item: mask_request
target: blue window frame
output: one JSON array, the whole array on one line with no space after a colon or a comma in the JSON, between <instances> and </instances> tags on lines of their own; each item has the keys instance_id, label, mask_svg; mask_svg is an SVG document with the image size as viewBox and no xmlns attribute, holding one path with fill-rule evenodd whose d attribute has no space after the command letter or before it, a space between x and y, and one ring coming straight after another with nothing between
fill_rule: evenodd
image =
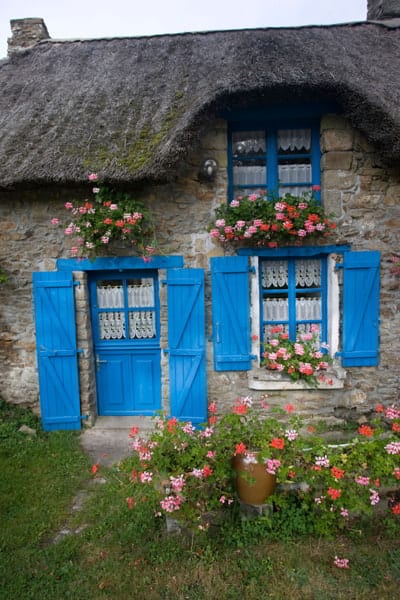
<instances>
[{"instance_id":1,"label":"blue window frame","mask_svg":"<svg viewBox=\"0 0 400 600\"><path fill-rule=\"evenodd\" d=\"M299 334L312 331L319 332L320 342L326 342L328 337L327 315L328 311L327 276L327 256L299 257L286 257L272 259L260 258L260 323L261 329L260 336L261 342L267 342L275 326L282 326L284 331L288 334L290 339L294 341Z\"/></svg>"},{"instance_id":2,"label":"blue window frame","mask_svg":"<svg viewBox=\"0 0 400 600\"><path fill-rule=\"evenodd\" d=\"M251 193L260 192L264 194L270 193L281 197L288 193L298 196L310 191L314 186L320 186L320 135L319 120L276 121L268 126L260 126L253 122L241 124L231 124L229 128L229 202L239 195L247 195ZM319 192L315 195L319 200Z\"/></svg>"},{"instance_id":3,"label":"blue window frame","mask_svg":"<svg viewBox=\"0 0 400 600\"><path fill-rule=\"evenodd\" d=\"M104 272L93 274L90 281L92 311L94 327L94 340L97 345L118 346L151 346L159 342L160 335L159 312L159 300L157 272L147 270L142 272L134 271L115 274Z\"/></svg>"}]
</instances>

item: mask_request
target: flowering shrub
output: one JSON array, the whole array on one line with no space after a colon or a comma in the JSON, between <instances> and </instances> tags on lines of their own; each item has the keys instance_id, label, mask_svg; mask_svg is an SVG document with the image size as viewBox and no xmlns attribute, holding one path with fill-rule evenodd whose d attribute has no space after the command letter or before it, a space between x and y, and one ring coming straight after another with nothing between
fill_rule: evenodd
<instances>
[{"instance_id":1,"label":"flowering shrub","mask_svg":"<svg viewBox=\"0 0 400 600\"><path fill-rule=\"evenodd\" d=\"M237 198L230 203L219 206L215 211L215 219L209 228L211 237L221 243L234 242L245 242L253 246L265 246L273 248L283 244L292 244L299 245L305 240L313 241L328 236L336 226L325 213L323 207L309 192L299 198L287 193L284 198L277 198L254 194Z\"/></svg>"},{"instance_id":2,"label":"flowering shrub","mask_svg":"<svg viewBox=\"0 0 400 600\"><path fill-rule=\"evenodd\" d=\"M327 370L333 360L326 354L327 344L320 344L318 337L313 326L310 333L303 333L299 335L295 342L288 339L288 334L284 332L282 326L277 326L271 329L272 336L268 343L264 345L263 360L262 365L268 369L284 373L288 375L294 381L302 380L312 386L317 386L320 381L330 381L323 372Z\"/></svg>"},{"instance_id":3,"label":"flowering shrub","mask_svg":"<svg viewBox=\"0 0 400 600\"><path fill-rule=\"evenodd\" d=\"M295 414L294 405L288 404L282 409L270 408L263 399L257 408L251 398L238 398L229 414L217 417L215 403L209 404L210 423L202 429L195 429L191 423L178 422L176 418L157 417L154 432L146 439L138 437L137 427L132 430L134 452L131 465L132 496L128 504L131 509L135 506L134 496L147 499L150 494L142 490L156 490L154 510L156 515L171 514L196 530L208 529L210 514L218 508L230 510L237 504L231 460L237 454L253 455L256 449L259 462L265 465L266 471L276 475L278 484L277 491L269 500L278 512L271 517L273 523L281 514L286 527L291 514L290 507L295 502L303 516L308 518L314 532L331 536L338 529L345 529L351 520L382 506L383 493L389 496L385 509L387 516L396 519L400 516L400 409L394 406L386 408L377 404L375 415L370 424L366 423L358 427L351 442L340 444L329 444L305 429L301 418Z\"/></svg>"},{"instance_id":4,"label":"flowering shrub","mask_svg":"<svg viewBox=\"0 0 400 600\"><path fill-rule=\"evenodd\" d=\"M189 422L179 422L176 418L156 417L154 433L146 440L137 436L134 430L132 446L134 453L131 478L136 485L143 486L154 485L158 493L155 514L179 514L179 518L183 523L194 526L200 530L208 527L207 515L220 507L228 507L233 501L233 486L229 455L223 455L217 447L214 427L197 429Z\"/></svg>"},{"instance_id":5,"label":"flowering shrub","mask_svg":"<svg viewBox=\"0 0 400 600\"><path fill-rule=\"evenodd\" d=\"M147 259L154 251L154 240L155 232L149 211L140 203L134 200L126 193L113 191L99 184L99 187L92 187L93 199L76 202L67 202L63 205L69 214L68 222L64 230L64 235L75 237L76 245L71 247L71 256L94 257L104 251L112 241L120 241L133 247ZM97 183L97 174L89 174L89 181ZM59 225L61 221L57 218L52 218L52 224Z\"/></svg>"}]
</instances>

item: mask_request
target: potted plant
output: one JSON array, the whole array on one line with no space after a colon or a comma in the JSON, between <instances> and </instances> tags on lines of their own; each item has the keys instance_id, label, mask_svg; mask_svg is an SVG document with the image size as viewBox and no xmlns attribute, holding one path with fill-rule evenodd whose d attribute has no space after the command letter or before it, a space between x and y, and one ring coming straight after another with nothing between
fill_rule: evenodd
<instances>
[{"instance_id":1,"label":"potted plant","mask_svg":"<svg viewBox=\"0 0 400 600\"><path fill-rule=\"evenodd\" d=\"M213 401L209 406L210 420L202 429L195 429L192 424L163 416L156 418L154 432L146 438L140 438L137 428L132 428L133 456L130 464L132 485L132 493L128 505L132 508L136 502L147 501L153 493L155 515L174 516L185 526L195 531L206 531L216 514L222 517L235 506L242 488L236 484L240 477L251 489L258 474L268 473L274 480L275 488L267 490L267 495L255 501L246 496L243 501L252 504L267 502L290 520L292 502L307 517L315 532L326 535L346 526L354 519L364 514L368 515L383 505L382 498L386 495L388 502L384 513L390 518L400 519L400 408L377 406L372 419L356 425L347 441L328 442L321 433L318 437L314 425L305 426L302 418L297 415L294 406L288 403L282 408L270 408L263 397L257 405L250 397L236 399L230 412L217 416L217 407ZM239 464L238 457L260 468L248 471ZM235 475L235 466L240 473Z\"/></svg>"},{"instance_id":2,"label":"potted plant","mask_svg":"<svg viewBox=\"0 0 400 600\"><path fill-rule=\"evenodd\" d=\"M287 193L282 199L272 195L251 194L244 196L239 196L230 203L218 206L215 211L215 217L209 228L210 237L223 244L230 243L260 247L268 247L272 248L286 244L302 245L306 240L315 242L328 236L336 226L330 216L326 215L322 206L315 198L311 191L299 197Z\"/></svg>"},{"instance_id":3,"label":"potted plant","mask_svg":"<svg viewBox=\"0 0 400 600\"><path fill-rule=\"evenodd\" d=\"M142 203L132 199L129 194L113 190L98 183L98 175L93 173L88 176L89 182L97 184L92 189L92 198L81 201L65 202L64 207L69 214L67 224L62 224L59 218L54 217L51 221L53 225L62 225L66 236L74 238L75 244L71 248L71 256L76 256L93 258L104 253L110 245L116 242L132 248L146 260L155 252L155 229L150 212Z\"/></svg>"}]
</instances>

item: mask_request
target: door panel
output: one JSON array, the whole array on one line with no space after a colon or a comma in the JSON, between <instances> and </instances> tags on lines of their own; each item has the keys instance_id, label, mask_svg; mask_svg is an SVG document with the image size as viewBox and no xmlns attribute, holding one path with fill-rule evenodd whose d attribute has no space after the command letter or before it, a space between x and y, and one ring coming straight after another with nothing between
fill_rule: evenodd
<instances>
[{"instance_id":1,"label":"door panel","mask_svg":"<svg viewBox=\"0 0 400 600\"><path fill-rule=\"evenodd\" d=\"M152 271L144 273L129 271L114 273L100 273L93 275L90 285L94 339L96 357L98 413L105 416L140 415L151 415L160 409L161 395L161 382L159 330L159 310L157 273Z\"/></svg>"}]
</instances>

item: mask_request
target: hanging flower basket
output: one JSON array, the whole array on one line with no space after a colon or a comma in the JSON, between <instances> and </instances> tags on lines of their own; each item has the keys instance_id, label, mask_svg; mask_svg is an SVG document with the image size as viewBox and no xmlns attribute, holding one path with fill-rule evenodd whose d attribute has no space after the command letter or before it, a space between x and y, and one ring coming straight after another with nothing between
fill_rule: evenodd
<instances>
[{"instance_id":1,"label":"hanging flower basket","mask_svg":"<svg viewBox=\"0 0 400 600\"><path fill-rule=\"evenodd\" d=\"M311 192L300 197L286 194L284 198L254 194L238 197L230 203L219 206L215 211L215 219L209 227L210 237L223 244L229 243L252 246L273 248L282 245L302 245L306 240L315 242L329 236L336 227L330 216L326 215L322 206L313 196Z\"/></svg>"},{"instance_id":2,"label":"hanging flower basket","mask_svg":"<svg viewBox=\"0 0 400 600\"><path fill-rule=\"evenodd\" d=\"M98 183L96 174L92 173L87 178L98 187L92 187L92 198L81 201L64 203L64 207L68 213L68 219L64 225L57 217L51 220L52 224L63 226L65 235L74 239L75 244L70 249L72 256L94 258L105 254L110 245L117 243L133 249L136 254L142 255L145 260L149 260L155 249L155 229L150 212L143 204L131 198L129 194L112 190Z\"/></svg>"}]
</instances>

